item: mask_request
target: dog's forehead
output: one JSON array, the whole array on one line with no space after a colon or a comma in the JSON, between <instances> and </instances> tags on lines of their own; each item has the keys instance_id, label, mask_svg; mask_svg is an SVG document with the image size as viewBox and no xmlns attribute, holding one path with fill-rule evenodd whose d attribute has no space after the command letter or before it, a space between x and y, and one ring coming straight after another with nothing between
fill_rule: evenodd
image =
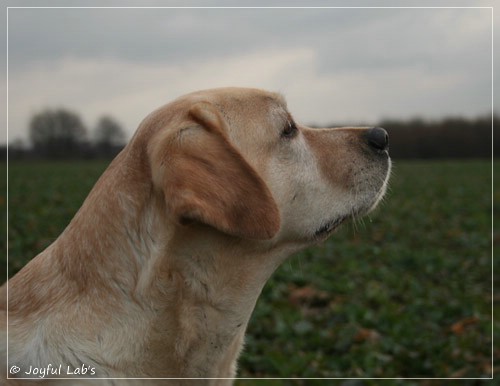
<instances>
[{"instance_id":1,"label":"dog's forehead","mask_svg":"<svg viewBox=\"0 0 500 386\"><path fill-rule=\"evenodd\" d=\"M233 89L221 91L219 102L213 101L222 111L223 115L232 123L241 122L248 124L249 119L256 123L258 122L265 127L271 127L286 119L289 115L285 98L281 94L258 89Z\"/></svg>"},{"instance_id":2,"label":"dog's forehead","mask_svg":"<svg viewBox=\"0 0 500 386\"><path fill-rule=\"evenodd\" d=\"M192 102L201 101L205 101L210 102L227 110L254 109L260 109L265 108L287 110L287 104L284 96L278 93L256 88L224 87L226 88L219 88L203 90L186 95L187 99Z\"/></svg>"}]
</instances>

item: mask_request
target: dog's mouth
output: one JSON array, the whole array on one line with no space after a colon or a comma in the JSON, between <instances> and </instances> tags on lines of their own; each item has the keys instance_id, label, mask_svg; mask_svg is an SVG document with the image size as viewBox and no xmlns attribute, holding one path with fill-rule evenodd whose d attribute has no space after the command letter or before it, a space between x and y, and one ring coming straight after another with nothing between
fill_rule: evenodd
<instances>
[{"instance_id":1,"label":"dog's mouth","mask_svg":"<svg viewBox=\"0 0 500 386\"><path fill-rule=\"evenodd\" d=\"M329 237L332 233L340 227L346 220L351 219L355 219L364 215L368 213L376 206L376 202L375 202L367 207L362 207L352 211L350 214L341 216L327 222L322 225L314 232L313 237L314 241L322 241ZM379 200L379 198L376 198L375 201Z\"/></svg>"},{"instance_id":2,"label":"dog's mouth","mask_svg":"<svg viewBox=\"0 0 500 386\"><path fill-rule=\"evenodd\" d=\"M342 224L348 217L349 216L343 216L330 221L329 221L318 228L314 233L314 238L315 240L319 240L323 239L328 236Z\"/></svg>"}]
</instances>

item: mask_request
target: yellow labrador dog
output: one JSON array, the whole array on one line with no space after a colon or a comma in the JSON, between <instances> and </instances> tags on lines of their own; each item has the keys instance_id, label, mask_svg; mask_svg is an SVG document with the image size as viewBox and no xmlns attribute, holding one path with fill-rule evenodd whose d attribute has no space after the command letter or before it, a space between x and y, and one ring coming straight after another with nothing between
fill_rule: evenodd
<instances>
[{"instance_id":1,"label":"yellow labrador dog","mask_svg":"<svg viewBox=\"0 0 500 386\"><path fill-rule=\"evenodd\" d=\"M391 167L387 132L379 128L310 129L294 122L281 95L257 89L224 88L196 92L182 97L156 110L141 123L134 137L103 174L69 225L56 241L31 261L8 282L8 366L2 368L12 385L32 384L23 378L68 378L82 376L100 379L97 384L116 384L106 378L227 378L207 380L206 384L229 384L236 373L237 359L243 345L245 330L261 290L273 271L292 253L324 240L345 220L365 214L374 208L384 195ZM123 384L142 384L142 380L123 380ZM62 384L75 385L78 380L65 380ZM146 384L165 384L165 380L154 380ZM3 285L1 298L6 298L7 287ZM4 302L0 308L5 313L7 306Z\"/></svg>"}]
</instances>

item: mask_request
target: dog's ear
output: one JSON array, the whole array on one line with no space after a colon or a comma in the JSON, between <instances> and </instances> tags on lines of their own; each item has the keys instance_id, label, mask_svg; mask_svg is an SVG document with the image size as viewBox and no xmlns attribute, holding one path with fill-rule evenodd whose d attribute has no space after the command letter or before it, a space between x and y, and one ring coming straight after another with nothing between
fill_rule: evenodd
<instances>
[{"instance_id":1,"label":"dog's ear","mask_svg":"<svg viewBox=\"0 0 500 386\"><path fill-rule=\"evenodd\" d=\"M270 191L262 179L230 142L227 137L227 123L215 106L206 102L199 102L189 109L189 123L166 142L161 140L154 144L156 151L150 152L151 161L153 166L153 179L163 190L168 210L181 224L188 224L194 221L204 223L233 236L252 239L270 239L278 232L280 225L279 211Z\"/></svg>"}]
</instances>

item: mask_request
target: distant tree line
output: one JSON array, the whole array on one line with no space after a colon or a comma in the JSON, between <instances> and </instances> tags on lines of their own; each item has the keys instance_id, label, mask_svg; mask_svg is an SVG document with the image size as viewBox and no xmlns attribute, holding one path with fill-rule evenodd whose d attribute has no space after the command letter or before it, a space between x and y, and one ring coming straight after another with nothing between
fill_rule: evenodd
<instances>
[{"instance_id":1,"label":"distant tree line","mask_svg":"<svg viewBox=\"0 0 500 386\"><path fill-rule=\"evenodd\" d=\"M379 124L388 130L390 138L389 150L392 157L403 159L419 158L421 159L434 158L490 158L492 154L492 146L495 155L500 155L500 136L492 136L492 116L485 116L474 119L456 118L450 118L434 121L428 121L421 119L414 119L409 121L385 120ZM499 124L498 116L493 117L493 128Z\"/></svg>"},{"instance_id":2,"label":"distant tree line","mask_svg":"<svg viewBox=\"0 0 500 386\"><path fill-rule=\"evenodd\" d=\"M31 119L29 125L29 133L30 147L18 140L9 145L9 157L16 158L70 159L81 158L112 158L124 147L126 140L125 132L118 122L110 116L104 116L100 118L90 137L89 131L77 113L64 109L48 109L34 115Z\"/></svg>"},{"instance_id":3,"label":"distant tree line","mask_svg":"<svg viewBox=\"0 0 500 386\"><path fill-rule=\"evenodd\" d=\"M378 125L388 130L390 137L390 153L393 158L406 159L417 158L421 159L432 158L491 158L492 146L495 154L500 154L500 135L492 138L492 116L485 116L474 119L458 118L449 118L433 121L421 119L403 120L384 120ZM10 159L25 158L68 159L75 158L112 158L124 147L126 139L124 129L112 118L104 115L93 130L92 138L89 137L89 132L77 113L64 109L42 111L34 115L29 123L30 147L19 141L15 141L9 145L9 155ZM7 150L5 146L0 149L0 156L5 159ZM496 115L493 119L494 126L499 123ZM336 124L330 127L344 126Z\"/></svg>"}]
</instances>

